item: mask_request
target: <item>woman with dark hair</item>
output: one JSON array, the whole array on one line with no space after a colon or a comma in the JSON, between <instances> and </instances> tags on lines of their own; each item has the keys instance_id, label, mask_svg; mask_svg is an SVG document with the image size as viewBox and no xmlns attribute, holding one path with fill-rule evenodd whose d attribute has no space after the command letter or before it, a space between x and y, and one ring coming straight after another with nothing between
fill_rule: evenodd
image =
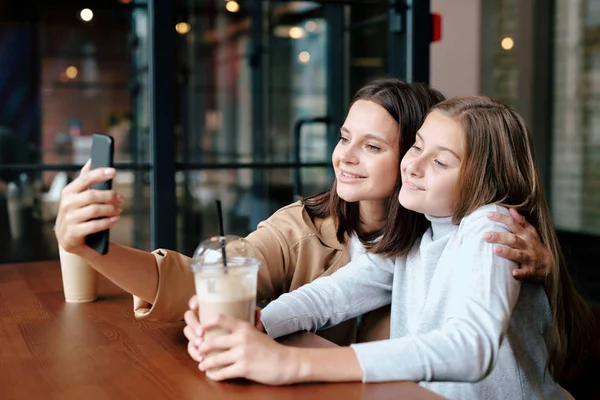
<instances>
[{"instance_id":1,"label":"woman with dark hair","mask_svg":"<svg viewBox=\"0 0 600 400\"><path fill-rule=\"evenodd\" d=\"M398 206L396 199L401 185L399 170L400 160L414 142L416 133L429 109L445 98L441 93L422 84L410 84L394 79L384 79L368 83L356 93L341 131L341 138L332 156L336 177L331 189L322 194L305 199L280 209L246 237L257 249L262 262L258 280L258 300L268 302L319 277L330 275L355 257L367 251L392 256L405 253L417 234L425 230L426 224L418 217ZM125 290L134 295L135 317L153 320L180 320L188 307L188 301L195 291L188 257L173 251L159 249L151 253L110 243L108 255L101 255L85 245L84 238L88 234L109 228L118 221L120 196L113 191L86 190L91 184L109 179L114 175L114 170L91 170L87 164L79 176L63 192L56 225L56 234L59 244L67 251L83 257L89 264ZM500 216L513 233L493 233L495 243L511 245L512 249L502 246L500 255L522 263L525 272L534 277L542 276L547 264L548 253L528 224L521 225L508 216ZM340 344L385 338L389 336L388 310L380 310L363 317L359 328L356 318L320 334Z\"/></svg>"}]
</instances>

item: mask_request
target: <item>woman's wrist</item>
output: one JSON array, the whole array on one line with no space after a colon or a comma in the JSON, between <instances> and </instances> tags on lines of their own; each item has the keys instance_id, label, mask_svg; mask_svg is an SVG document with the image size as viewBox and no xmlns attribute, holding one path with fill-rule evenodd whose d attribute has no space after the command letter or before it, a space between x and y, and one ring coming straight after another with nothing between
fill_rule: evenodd
<instances>
[{"instance_id":1,"label":"woman's wrist","mask_svg":"<svg viewBox=\"0 0 600 400\"><path fill-rule=\"evenodd\" d=\"M287 366L286 371L286 381L290 383L308 382L311 378L311 365L310 361L303 357L302 349L300 348L289 346L283 346L285 352L283 361L283 365Z\"/></svg>"},{"instance_id":2,"label":"woman's wrist","mask_svg":"<svg viewBox=\"0 0 600 400\"><path fill-rule=\"evenodd\" d=\"M359 381L363 380L363 372L361 368L357 357L353 349L349 347L311 348L306 348L288 347L288 353L283 360L284 364L288 366L285 377L289 383L310 382L315 382L319 381L328 382Z\"/></svg>"}]
</instances>

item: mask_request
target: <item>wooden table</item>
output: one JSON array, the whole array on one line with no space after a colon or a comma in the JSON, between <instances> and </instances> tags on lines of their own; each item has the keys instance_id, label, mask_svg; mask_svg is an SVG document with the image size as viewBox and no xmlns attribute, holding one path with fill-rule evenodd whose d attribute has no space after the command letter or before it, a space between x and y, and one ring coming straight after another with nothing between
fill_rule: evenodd
<instances>
[{"instance_id":1,"label":"wooden table","mask_svg":"<svg viewBox=\"0 0 600 400\"><path fill-rule=\"evenodd\" d=\"M346 383L334 384L308 384L279 387L271 387L245 381L218 383L207 379L187 353L186 340L182 333L183 323L157 323L140 321L133 318L131 297L104 278L100 278L100 297L96 302L84 304L69 304L64 302L59 264L54 261L44 262L0 265L0 398L5 399L184 399L293 399L309 397L313 400L324 399L438 399L442 398L411 382L401 382L377 384ZM307 347L329 346L333 344L313 334L303 333L284 338L283 343Z\"/></svg>"}]
</instances>

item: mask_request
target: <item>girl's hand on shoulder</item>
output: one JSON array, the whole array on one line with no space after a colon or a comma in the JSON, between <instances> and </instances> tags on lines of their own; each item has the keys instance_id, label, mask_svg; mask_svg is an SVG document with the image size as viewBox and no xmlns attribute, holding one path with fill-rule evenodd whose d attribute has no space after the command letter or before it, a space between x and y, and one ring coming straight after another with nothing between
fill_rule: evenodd
<instances>
[{"instance_id":1,"label":"girl's hand on shoulder","mask_svg":"<svg viewBox=\"0 0 600 400\"><path fill-rule=\"evenodd\" d=\"M214 328L221 328L230 334L211 338L201 338L197 349L199 365L199 369L204 372L210 369L221 368L211 375L212 379L219 381L236 378L244 378L270 385L280 385L294 383L294 379L297 375L297 367L294 362L294 349L280 344L276 342L247 322L239 320L229 316L222 315L201 327L202 333ZM208 354L214 351L221 351L215 354Z\"/></svg>"},{"instance_id":2,"label":"girl's hand on shoulder","mask_svg":"<svg viewBox=\"0 0 600 400\"><path fill-rule=\"evenodd\" d=\"M494 212L488 214L488 218L507 225L511 232L486 232L483 239L488 242L498 244L504 246L494 246L494 253L501 257L514 261L520 264L520 268L513 271L513 277L517 279L527 281L544 282L549 274L551 269L551 256L549 251L542 242L538 234L533 226L527 222L525 218L515 209L509 209L510 216Z\"/></svg>"}]
</instances>

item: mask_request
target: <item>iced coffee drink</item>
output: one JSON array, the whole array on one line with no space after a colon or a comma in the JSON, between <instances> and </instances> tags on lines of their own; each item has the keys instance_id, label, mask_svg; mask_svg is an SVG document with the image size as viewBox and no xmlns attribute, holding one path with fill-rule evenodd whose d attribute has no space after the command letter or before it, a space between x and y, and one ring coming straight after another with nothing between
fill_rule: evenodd
<instances>
[{"instance_id":1,"label":"iced coffee drink","mask_svg":"<svg viewBox=\"0 0 600 400\"><path fill-rule=\"evenodd\" d=\"M258 265L253 259L247 262L230 264L228 272L204 273L195 274L196 290L199 301L200 322L203 324L213 319L220 314L231 316L254 324L254 312L256 304L256 272ZM209 332L210 335L216 335L218 332Z\"/></svg>"},{"instance_id":2,"label":"iced coffee drink","mask_svg":"<svg viewBox=\"0 0 600 400\"><path fill-rule=\"evenodd\" d=\"M196 291L199 303L199 318L201 323L205 324L216 318L219 314L226 315L254 324L254 313L256 302L257 273L261 263L255 256L248 242L241 238L228 236L225 244L226 258L224 263L222 255L223 251L220 244L216 243L210 239L204 242L198 249L192 261L191 267L194 273ZM205 333L205 339L226 334L222 329L214 328ZM206 375L210 378L214 370L209 370ZM207 357L214 353L208 353Z\"/></svg>"}]
</instances>

